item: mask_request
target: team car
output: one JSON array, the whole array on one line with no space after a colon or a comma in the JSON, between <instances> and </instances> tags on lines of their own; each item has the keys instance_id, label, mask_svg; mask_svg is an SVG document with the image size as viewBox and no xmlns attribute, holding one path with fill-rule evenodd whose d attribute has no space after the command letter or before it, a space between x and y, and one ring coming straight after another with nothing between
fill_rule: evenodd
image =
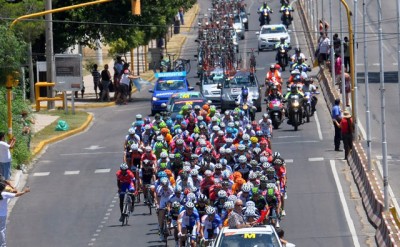
<instances>
[{"instance_id":1,"label":"team car","mask_svg":"<svg viewBox=\"0 0 400 247\"><path fill-rule=\"evenodd\" d=\"M195 89L189 86L186 76L186 72L172 72L156 73L155 78L156 76L157 80L154 86L154 89L149 90L150 93L152 93L151 104L151 111L152 115L165 110L166 109L160 106L164 103L167 103L170 98L171 94L182 92L187 92Z\"/></svg>"}]
</instances>

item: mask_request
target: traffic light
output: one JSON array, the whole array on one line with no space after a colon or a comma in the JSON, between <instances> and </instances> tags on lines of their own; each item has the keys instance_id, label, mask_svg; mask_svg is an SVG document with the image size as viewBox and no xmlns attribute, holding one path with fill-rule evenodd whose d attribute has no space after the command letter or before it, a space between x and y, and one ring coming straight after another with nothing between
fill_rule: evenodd
<instances>
[{"instance_id":1,"label":"traffic light","mask_svg":"<svg viewBox=\"0 0 400 247\"><path fill-rule=\"evenodd\" d=\"M131 0L132 15L141 15L141 5L140 0Z\"/></svg>"}]
</instances>

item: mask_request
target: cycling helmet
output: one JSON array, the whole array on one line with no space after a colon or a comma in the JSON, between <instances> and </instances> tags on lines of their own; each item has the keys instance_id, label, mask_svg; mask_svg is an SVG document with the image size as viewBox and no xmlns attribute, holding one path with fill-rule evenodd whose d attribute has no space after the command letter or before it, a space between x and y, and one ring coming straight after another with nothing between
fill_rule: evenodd
<instances>
[{"instance_id":1,"label":"cycling helmet","mask_svg":"<svg viewBox=\"0 0 400 247\"><path fill-rule=\"evenodd\" d=\"M167 177L163 177L161 178L160 179L160 184L164 186L168 184L168 178Z\"/></svg>"},{"instance_id":2,"label":"cycling helmet","mask_svg":"<svg viewBox=\"0 0 400 247\"><path fill-rule=\"evenodd\" d=\"M242 138L244 141L248 141L250 138L250 136L248 134L244 134L242 137Z\"/></svg>"},{"instance_id":3,"label":"cycling helmet","mask_svg":"<svg viewBox=\"0 0 400 247\"><path fill-rule=\"evenodd\" d=\"M195 206L193 202L189 201L185 204L186 209L193 209Z\"/></svg>"},{"instance_id":4,"label":"cycling helmet","mask_svg":"<svg viewBox=\"0 0 400 247\"><path fill-rule=\"evenodd\" d=\"M223 147L222 146L219 150L220 155L221 154L225 154L225 148Z\"/></svg>"},{"instance_id":5,"label":"cycling helmet","mask_svg":"<svg viewBox=\"0 0 400 247\"><path fill-rule=\"evenodd\" d=\"M181 205L178 201L174 201L172 204L172 208L177 209L181 207Z\"/></svg>"},{"instance_id":6,"label":"cycling helmet","mask_svg":"<svg viewBox=\"0 0 400 247\"><path fill-rule=\"evenodd\" d=\"M128 131L129 134L135 134L135 129L133 128L129 128Z\"/></svg>"},{"instance_id":7,"label":"cycling helmet","mask_svg":"<svg viewBox=\"0 0 400 247\"><path fill-rule=\"evenodd\" d=\"M267 169L272 166L271 165L271 164L267 162L263 162L261 166L262 166L263 169Z\"/></svg>"},{"instance_id":8,"label":"cycling helmet","mask_svg":"<svg viewBox=\"0 0 400 247\"><path fill-rule=\"evenodd\" d=\"M198 170L196 169L194 169L190 171L190 175L193 176L198 176Z\"/></svg>"},{"instance_id":9,"label":"cycling helmet","mask_svg":"<svg viewBox=\"0 0 400 247\"><path fill-rule=\"evenodd\" d=\"M214 115L211 119L212 122L217 122L218 120L219 119L215 116Z\"/></svg>"},{"instance_id":10,"label":"cycling helmet","mask_svg":"<svg viewBox=\"0 0 400 247\"><path fill-rule=\"evenodd\" d=\"M228 201L235 202L237 200L237 196L235 195L231 195L228 197Z\"/></svg>"},{"instance_id":11,"label":"cycling helmet","mask_svg":"<svg viewBox=\"0 0 400 247\"><path fill-rule=\"evenodd\" d=\"M169 133L169 129L165 127L161 129L161 134L168 134Z\"/></svg>"},{"instance_id":12,"label":"cycling helmet","mask_svg":"<svg viewBox=\"0 0 400 247\"><path fill-rule=\"evenodd\" d=\"M251 143L255 144L258 143L258 138L254 136L250 138Z\"/></svg>"},{"instance_id":13,"label":"cycling helmet","mask_svg":"<svg viewBox=\"0 0 400 247\"><path fill-rule=\"evenodd\" d=\"M247 147L243 144L239 144L238 146L238 150L240 151L244 151L246 148Z\"/></svg>"},{"instance_id":14,"label":"cycling helmet","mask_svg":"<svg viewBox=\"0 0 400 247\"><path fill-rule=\"evenodd\" d=\"M227 201L224 203L224 207L226 210L230 210L234 208L234 201Z\"/></svg>"},{"instance_id":15,"label":"cycling helmet","mask_svg":"<svg viewBox=\"0 0 400 247\"><path fill-rule=\"evenodd\" d=\"M225 131L219 130L218 132L218 136L224 136L225 133L223 132Z\"/></svg>"},{"instance_id":16,"label":"cycling helmet","mask_svg":"<svg viewBox=\"0 0 400 247\"><path fill-rule=\"evenodd\" d=\"M172 119L168 119L167 121L166 119L166 124L168 127L172 127L173 126L173 122Z\"/></svg>"},{"instance_id":17,"label":"cycling helmet","mask_svg":"<svg viewBox=\"0 0 400 247\"><path fill-rule=\"evenodd\" d=\"M259 130L257 131L256 132L256 136L261 137L264 135L263 131ZM262 144L262 142L259 143Z\"/></svg>"},{"instance_id":18,"label":"cycling helmet","mask_svg":"<svg viewBox=\"0 0 400 247\"><path fill-rule=\"evenodd\" d=\"M198 202L201 202L206 203L208 200L207 196L203 194L200 194L198 198Z\"/></svg>"},{"instance_id":19,"label":"cycling helmet","mask_svg":"<svg viewBox=\"0 0 400 247\"><path fill-rule=\"evenodd\" d=\"M257 179L257 173L255 172L251 172L249 175L249 180Z\"/></svg>"},{"instance_id":20,"label":"cycling helmet","mask_svg":"<svg viewBox=\"0 0 400 247\"><path fill-rule=\"evenodd\" d=\"M176 120L182 120L183 119L183 115L179 114L176 115Z\"/></svg>"},{"instance_id":21,"label":"cycling helmet","mask_svg":"<svg viewBox=\"0 0 400 247\"><path fill-rule=\"evenodd\" d=\"M247 161L247 159L245 155L241 155L239 158L239 162L242 163L246 163Z\"/></svg>"},{"instance_id":22,"label":"cycling helmet","mask_svg":"<svg viewBox=\"0 0 400 247\"><path fill-rule=\"evenodd\" d=\"M261 148L257 147L253 149L253 153L257 155L261 153L262 149L261 151Z\"/></svg>"},{"instance_id":23,"label":"cycling helmet","mask_svg":"<svg viewBox=\"0 0 400 247\"><path fill-rule=\"evenodd\" d=\"M282 160L278 158L279 159L274 160L273 164L274 162L274 165L278 165L278 166L283 164Z\"/></svg>"},{"instance_id":24,"label":"cycling helmet","mask_svg":"<svg viewBox=\"0 0 400 247\"><path fill-rule=\"evenodd\" d=\"M227 197L227 192L223 190L219 190L217 194L219 199L223 199Z\"/></svg>"},{"instance_id":25,"label":"cycling helmet","mask_svg":"<svg viewBox=\"0 0 400 247\"><path fill-rule=\"evenodd\" d=\"M252 195L256 195L257 193L257 196L260 192L258 188L257 187L253 187L252 190Z\"/></svg>"},{"instance_id":26,"label":"cycling helmet","mask_svg":"<svg viewBox=\"0 0 400 247\"><path fill-rule=\"evenodd\" d=\"M144 128L146 129L144 130L150 130L151 129L151 125L147 124L146 124Z\"/></svg>"},{"instance_id":27,"label":"cycling helmet","mask_svg":"<svg viewBox=\"0 0 400 247\"><path fill-rule=\"evenodd\" d=\"M161 152L160 157L161 158L167 158L168 157L168 153L166 152Z\"/></svg>"},{"instance_id":28,"label":"cycling helmet","mask_svg":"<svg viewBox=\"0 0 400 247\"><path fill-rule=\"evenodd\" d=\"M228 122L228 127L234 128L235 127L235 123L233 121L229 121L231 122Z\"/></svg>"},{"instance_id":29,"label":"cycling helmet","mask_svg":"<svg viewBox=\"0 0 400 247\"><path fill-rule=\"evenodd\" d=\"M134 143L136 144L133 144L130 146L131 150L136 151L140 148L139 147L138 144Z\"/></svg>"},{"instance_id":30,"label":"cycling helmet","mask_svg":"<svg viewBox=\"0 0 400 247\"><path fill-rule=\"evenodd\" d=\"M271 64L270 66L270 70L276 69L275 68L275 64Z\"/></svg>"},{"instance_id":31,"label":"cycling helmet","mask_svg":"<svg viewBox=\"0 0 400 247\"><path fill-rule=\"evenodd\" d=\"M167 174L163 171L159 171L157 174L157 175L160 179L165 177L166 178L167 178Z\"/></svg>"},{"instance_id":32,"label":"cycling helmet","mask_svg":"<svg viewBox=\"0 0 400 247\"><path fill-rule=\"evenodd\" d=\"M212 128L213 131L219 131L220 129L220 127L216 125L215 124Z\"/></svg>"},{"instance_id":33,"label":"cycling helmet","mask_svg":"<svg viewBox=\"0 0 400 247\"><path fill-rule=\"evenodd\" d=\"M241 189L243 193L244 192L245 193L250 192L251 188L250 184L246 183L244 184L243 184Z\"/></svg>"},{"instance_id":34,"label":"cycling helmet","mask_svg":"<svg viewBox=\"0 0 400 247\"><path fill-rule=\"evenodd\" d=\"M171 153L168 155L169 159L174 159L175 158L175 154Z\"/></svg>"},{"instance_id":35,"label":"cycling helmet","mask_svg":"<svg viewBox=\"0 0 400 247\"><path fill-rule=\"evenodd\" d=\"M263 174L260 178L260 182L266 182L268 180L266 176L264 175Z\"/></svg>"},{"instance_id":36,"label":"cycling helmet","mask_svg":"<svg viewBox=\"0 0 400 247\"><path fill-rule=\"evenodd\" d=\"M204 120L203 116L198 116L197 118L198 122L200 122Z\"/></svg>"},{"instance_id":37,"label":"cycling helmet","mask_svg":"<svg viewBox=\"0 0 400 247\"><path fill-rule=\"evenodd\" d=\"M219 124L220 128L225 128L226 126L227 125L223 122L222 122Z\"/></svg>"},{"instance_id":38,"label":"cycling helmet","mask_svg":"<svg viewBox=\"0 0 400 247\"><path fill-rule=\"evenodd\" d=\"M193 160L198 158L200 157L196 154L194 153L192 154L191 155L191 159Z\"/></svg>"},{"instance_id":39,"label":"cycling helmet","mask_svg":"<svg viewBox=\"0 0 400 247\"><path fill-rule=\"evenodd\" d=\"M268 188L266 189L275 189L276 185L273 183L268 183L266 187Z\"/></svg>"},{"instance_id":40,"label":"cycling helmet","mask_svg":"<svg viewBox=\"0 0 400 247\"><path fill-rule=\"evenodd\" d=\"M129 167L128 166L126 163L121 163L120 165L120 169L124 171L127 170L128 170Z\"/></svg>"},{"instance_id":41,"label":"cycling helmet","mask_svg":"<svg viewBox=\"0 0 400 247\"><path fill-rule=\"evenodd\" d=\"M152 151L152 148L150 146L146 146L145 149L146 152L148 152Z\"/></svg>"},{"instance_id":42,"label":"cycling helmet","mask_svg":"<svg viewBox=\"0 0 400 247\"><path fill-rule=\"evenodd\" d=\"M268 167L270 168L267 168L266 172L268 175L272 175L275 174L275 169L272 167Z\"/></svg>"},{"instance_id":43,"label":"cycling helmet","mask_svg":"<svg viewBox=\"0 0 400 247\"><path fill-rule=\"evenodd\" d=\"M254 208L255 207L255 203L252 201L247 201L245 205L246 205L246 208L250 208L253 207Z\"/></svg>"},{"instance_id":44,"label":"cycling helmet","mask_svg":"<svg viewBox=\"0 0 400 247\"><path fill-rule=\"evenodd\" d=\"M159 166L160 168L161 169L167 169L167 163L163 162L162 163L161 162Z\"/></svg>"},{"instance_id":45,"label":"cycling helmet","mask_svg":"<svg viewBox=\"0 0 400 247\"><path fill-rule=\"evenodd\" d=\"M162 129L162 128L166 128L167 126L165 122L160 122L159 124L159 128Z\"/></svg>"},{"instance_id":46,"label":"cycling helmet","mask_svg":"<svg viewBox=\"0 0 400 247\"><path fill-rule=\"evenodd\" d=\"M231 154L233 152L231 148L226 148L225 151L226 154Z\"/></svg>"},{"instance_id":47,"label":"cycling helmet","mask_svg":"<svg viewBox=\"0 0 400 247\"><path fill-rule=\"evenodd\" d=\"M244 212L245 217L256 217L257 215L255 209L255 207L246 207L245 214Z\"/></svg>"},{"instance_id":48,"label":"cycling helmet","mask_svg":"<svg viewBox=\"0 0 400 247\"><path fill-rule=\"evenodd\" d=\"M173 156L175 156L175 159L181 159L181 154L180 153L177 153Z\"/></svg>"},{"instance_id":49,"label":"cycling helmet","mask_svg":"<svg viewBox=\"0 0 400 247\"><path fill-rule=\"evenodd\" d=\"M160 142L156 142L155 147L155 149L162 149L164 145L162 145L164 144ZM151 152L151 147L149 147L150 149ZM146 150L147 152L147 148L146 146Z\"/></svg>"},{"instance_id":50,"label":"cycling helmet","mask_svg":"<svg viewBox=\"0 0 400 247\"><path fill-rule=\"evenodd\" d=\"M207 206L205 210L206 210L206 214L209 215L214 215L216 211L214 207L208 206Z\"/></svg>"},{"instance_id":51,"label":"cycling helmet","mask_svg":"<svg viewBox=\"0 0 400 247\"><path fill-rule=\"evenodd\" d=\"M257 160L253 160L255 159L252 160L249 162L252 167L254 167L258 166L258 164Z\"/></svg>"},{"instance_id":52,"label":"cycling helmet","mask_svg":"<svg viewBox=\"0 0 400 247\"><path fill-rule=\"evenodd\" d=\"M176 142L177 145L183 145L184 144L184 140L182 139L177 139Z\"/></svg>"},{"instance_id":53,"label":"cycling helmet","mask_svg":"<svg viewBox=\"0 0 400 247\"><path fill-rule=\"evenodd\" d=\"M197 201L196 200L196 195L193 193L188 193L187 196L187 200L193 202Z\"/></svg>"},{"instance_id":54,"label":"cycling helmet","mask_svg":"<svg viewBox=\"0 0 400 247\"><path fill-rule=\"evenodd\" d=\"M268 158L265 156L261 156L260 159L260 163L268 162Z\"/></svg>"},{"instance_id":55,"label":"cycling helmet","mask_svg":"<svg viewBox=\"0 0 400 247\"><path fill-rule=\"evenodd\" d=\"M228 134L232 134L234 131L234 129L232 127L228 127L227 129L226 127L226 131Z\"/></svg>"},{"instance_id":56,"label":"cycling helmet","mask_svg":"<svg viewBox=\"0 0 400 247\"><path fill-rule=\"evenodd\" d=\"M191 170L190 166L190 162L188 165L187 162L185 162L182 170L183 170L184 173L189 174Z\"/></svg>"},{"instance_id":57,"label":"cycling helmet","mask_svg":"<svg viewBox=\"0 0 400 247\"><path fill-rule=\"evenodd\" d=\"M175 193L181 193L182 191L182 187L178 185L177 185L174 190Z\"/></svg>"}]
</instances>

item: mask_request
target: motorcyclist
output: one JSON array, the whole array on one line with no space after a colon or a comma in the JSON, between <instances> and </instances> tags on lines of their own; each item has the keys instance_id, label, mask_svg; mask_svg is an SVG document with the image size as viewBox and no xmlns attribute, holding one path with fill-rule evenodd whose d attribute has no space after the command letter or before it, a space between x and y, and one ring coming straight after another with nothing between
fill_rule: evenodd
<instances>
[{"instance_id":1,"label":"motorcyclist","mask_svg":"<svg viewBox=\"0 0 400 247\"><path fill-rule=\"evenodd\" d=\"M268 95L267 100L269 102L276 99L276 100L280 100L280 102L283 98L282 94L278 91L278 88L274 85L271 89L271 93Z\"/></svg>"},{"instance_id":2,"label":"motorcyclist","mask_svg":"<svg viewBox=\"0 0 400 247\"><path fill-rule=\"evenodd\" d=\"M311 83L313 83L313 80L310 78L308 78L304 80L304 84L302 88L302 90L304 93L308 92L312 93L316 93L317 91L317 87ZM315 111L315 107L317 103L318 99L314 94L311 99L311 106L312 114Z\"/></svg>"},{"instance_id":3,"label":"motorcyclist","mask_svg":"<svg viewBox=\"0 0 400 247\"><path fill-rule=\"evenodd\" d=\"M241 110L245 111L251 120L252 121L254 120L255 116L255 110L252 102L249 98L249 91L247 87L242 87L242 91L240 95L238 97L236 101L239 105L241 109Z\"/></svg>"},{"instance_id":4,"label":"motorcyclist","mask_svg":"<svg viewBox=\"0 0 400 247\"><path fill-rule=\"evenodd\" d=\"M271 19L269 15L268 14L268 18L267 23L265 23L264 17L264 13L270 14L268 13L273 13L272 9L268 6L266 2L264 2L262 6L258 9L257 13L258 13L261 15L259 16L260 26L262 26L266 24L270 22Z\"/></svg>"},{"instance_id":5,"label":"motorcyclist","mask_svg":"<svg viewBox=\"0 0 400 247\"><path fill-rule=\"evenodd\" d=\"M282 49L286 50L286 58L285 67L288 63L289 59L288 51L290 50L290 45L287 43L285 38L283 37L281 37L279 43L275 44L275 50L277 50L277 51L276 55L275 60L278 61L280 50Z\"/></svg>"},{"instance_id":6,"label":"motorcyclist","mask_svg":"<svg viewBox=\"0 0 400 247\"><path fill-rule=\"evenodd\" d=\"M299 69L299 71L304 72L311 71L311 68L305 63L303 58L301 57L297 57L297 62L292 65L292 69Z\"/></svg>"},{"instance_id":7,"label":"motorcyclist","mask_svg":"<svg viewBox=\"0 0 400 247\"><path fill-rule=\"evenodd\" d=\"M297 47L294 49L295 53L290 57L290 61L289 63L290 69L294 63L297 62L298 58L297 60L298 57L302 57L303 61L306 61L306 57L305 57L304 53L301 52L301 48Z\"/></svg>"},{"instance_id":8,"label":"motorcyclist","mask_svg":"<svg viewBox=\"0 0 400 247\"><path fill-rule=\"evenodd\" d=\"M289 12L290 21L294 20L293 19L292 14L291 16L290 12L294 12L294 10L288 2L284 2L281 7L280 12L283 13L284 13L284 12L286 8ZM282 16L282 21L283 19L283 14Z\"/></svg>"},{"instance_id":9,"label":"motorcyclist","mask_svg":"<svg viewBox=\"0 0 400 247\"><path fill-rule=\"evenodd\" d=\"M288 92L285 96L285 100L288 102L287 107L286 113L288 113L289 112L290 102L292 98L297 97L298 97L299 101L299 105L302 105L302 101L304 97L304 95L303 93L298 91L297 86L293 84L290 88L290 92ZM303 113L300 111L301 116L303 116ZM289 120L290 122L290 119Z\"/></svg>"},{"instance_id":10,"label":"motorcyclist","mask_svg":"<svg viewBox=\"0 0 400 247\"><path fill-rule=\"evenodd\" d=\"M266 75L265 84L266 82L266 89L265 96L268 96L269 92L270 89L268 83L274 80L273 78L277 79L276 80L280 85L281 87L282 81L281 73L277 70L276 69L275 64L271 64L270 66L270 70Z\"/></svg>"}]
</instances>

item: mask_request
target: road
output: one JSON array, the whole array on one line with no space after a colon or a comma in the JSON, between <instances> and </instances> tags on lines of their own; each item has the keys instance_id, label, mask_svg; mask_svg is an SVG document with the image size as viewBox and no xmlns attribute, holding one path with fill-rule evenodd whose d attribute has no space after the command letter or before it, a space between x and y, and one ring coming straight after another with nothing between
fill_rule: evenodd
<instances>
[{"instance_id":1,"label":"road","mask_svg":"<svg viewBox=\"0 0 400 247\"><path fill-rule=\"evenodd\" d=\"M398 69L397 52L397 30L396 1L382 1L382 7L383 53L385 77L385 81L386 123L389 184L393 193L391 196L400 201L400 181L397 179L400 175L400 150L397 148L400 144L400 134L398 131L398 126L400 113L399 88L397 73ZM381 99L379 68L380 64L379 59L378 24L377 0L365 0L367 9L366 22L368 67L369 79L369 88L371 123L371 145L372 149L371 156L375 165L375 169L381 170L382 156ZM366 123L366 102L365 104L366 93L364 79L364 42L362 11L362 0L358 0L358 37L357 41L358 45L357 68L359 79L358 113L359 113L358 119L361 124L361 133L364 139L363 144L366 151L367 146L366 139L367 124ZM332 1L333 13L335 17L339 16L339 1ZM334 33L340 30L339 18L335 18L331 26ZM344 15L343 22L343 31L347 36L347 20ZM325 8L324 16L329 22L329 8ZM348 1L350 9L354 9L353 5L353 1ZM329 0L324 0L325 7L328 7Z\"/></svg>"},{"instance_id":2,"label":"road","mask_svg":"<svg viewBox=\"0 0 400 247\"><path fill-rule=\"evenodd\" d=\"M33 192L19 199L15 204L9 217L8 232L8 242L10 247L17 246L65 247L74 246L163 246L158 237L156 218L148 215L148 208L141 204L137 206L128 226L122 227L118 221L119 213L115 174L122 159L122 148L123 138L135 115L139 113L146 115L150 113L149 93L143 91L134 95L135 101L127 105L91 110L95 117L94 123L88 131L51 145L38 161L30 172L26 182L31 188ZM281 224L286 232L286 238L298 246L344 246L374 246L374 231L368 223L364 213L359 195L348 166L342 159L344 154L333 150L333 128L323 99L321 95L316 114L309 123L300 126L296 133L291 126L284 124L274 132L273 148L286 158L288 170L288 198L286 202L286 215ZM240 43L240 51L244 52L257 47L257 39L255 33L258 28L258 19L255 13L259 3L254 0L246 3L250 10L250 30L246 34L246 39ZM274 60L275 52L260 52L257 56L257 78L262 81L266 70ZM301 24L297 21L292 29L292 44L299 43L303 51L307 51ZM182 54L185 58L193 58L196 48L194 33L190 33ZM280 23L277 1L270 5L275 12L272 16L272 23ZM197 79L193 72L188 76L193 86ZM210 3L199 2L202 10L207 9ZM285 72L283 77L288 79L289 73ZM169 246L175 246L171 239ZM295 20L300 19L295 12ZM257 119L261 118L258 112Z\"/></svg>"}]
</instances>

